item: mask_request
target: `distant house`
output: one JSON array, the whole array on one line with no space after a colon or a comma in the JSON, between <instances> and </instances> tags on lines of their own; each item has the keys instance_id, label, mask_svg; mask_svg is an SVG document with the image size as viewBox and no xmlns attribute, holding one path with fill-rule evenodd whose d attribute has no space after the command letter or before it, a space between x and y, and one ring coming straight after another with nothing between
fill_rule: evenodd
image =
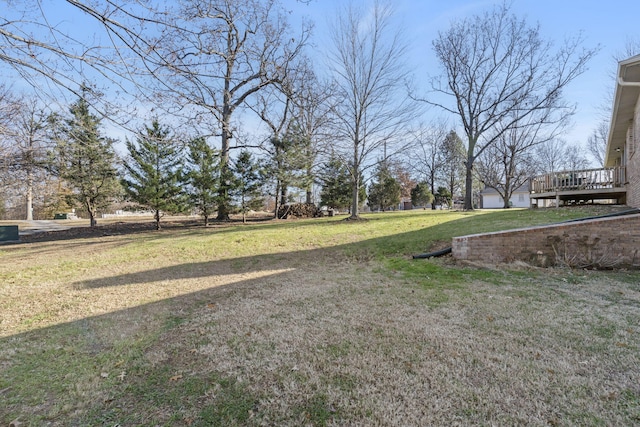
<instances>
[{"instance_id":1,"label":"distant house","mask_svg":"<svg viewBox=\"0 0 640 427\"><path fill-rule=\"evenodd\" d=\"M495 189L486 187L480 193L480 208L489 209L504 208L504 201L500 194ZM512 207L530 208L530 200L529 181L518 188L513 192L509 201L509 205Z\"/></svg>"},{"instance_id":2,"label":"distant house","mask_svg":"<svg viewBox=\"0 0 640 427\"><path fill-rule=\"evenodd\" d=\"M609 168L624 168L626 172L626 178L624 184L626 188L626 204L633 207L640 207L640 54L619 63L611 122L609 132L604 167Z\"/></svg>"}]
</instances>

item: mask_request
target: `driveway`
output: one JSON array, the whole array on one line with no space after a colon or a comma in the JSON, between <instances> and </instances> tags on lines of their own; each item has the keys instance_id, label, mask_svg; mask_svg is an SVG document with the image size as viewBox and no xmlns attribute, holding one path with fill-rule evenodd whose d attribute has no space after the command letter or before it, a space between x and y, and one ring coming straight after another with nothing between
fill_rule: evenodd
<instances>
[{"instance_id":1,"label":"driveway","mask_svg":"<svg viewBox=\"0 0 640 427\"><path fill-rule=\"evenodd\" d=\"M72 225L68 224L64 221L42 220L34 220L32 221L18 221L19 229L19 235L30 235L35 233L53 231L59 231L71 229Z\"/></svg>"}]
</instances>

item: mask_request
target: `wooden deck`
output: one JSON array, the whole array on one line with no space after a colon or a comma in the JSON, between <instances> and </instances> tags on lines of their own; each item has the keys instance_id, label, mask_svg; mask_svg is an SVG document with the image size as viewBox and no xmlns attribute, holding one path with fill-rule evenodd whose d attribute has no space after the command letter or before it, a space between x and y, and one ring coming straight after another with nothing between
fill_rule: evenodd
<instances>
[{"instance_id":1,"label":"wooden deck","mask_svg":"<svg viewBox=\"0 0 640 427\"><path fill-rule=\"evenodd\" d=\"M532 201L536 199L554 199L565 202L584 202L596 200L613 200L617 203L626 203L626 168L621 166L612 168L592 169L559 172L537 176L531 179L530 194Z\"/></svg>"}]
</instances>

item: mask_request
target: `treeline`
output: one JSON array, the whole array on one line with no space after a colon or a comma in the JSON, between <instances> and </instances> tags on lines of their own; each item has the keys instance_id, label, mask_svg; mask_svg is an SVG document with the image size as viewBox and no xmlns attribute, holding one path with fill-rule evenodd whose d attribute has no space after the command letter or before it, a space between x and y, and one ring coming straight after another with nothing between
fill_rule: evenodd
<instances>
[{"instance_id":1,"label":"treeline","mask_svg":"<svg viewBox=\"0 0 640 427\"><path fill-rule=\"evenodd\" d=\"M206 225L215 215L223 202L244 218L249 210L278 212L277 206L297 201L348 211L351 203L352 180L347 165L336 155L310 157L309 141L291 131L284 134L280 140L271 142L277 149L272 152L243 149L231 159L228 171L222 171L220 151L211 146L203 136L188 137L174 131L170 125L155 117L135 133L135 138L119 141L106 135L102 120L89 106L90 89L84 87L81 95L65 112L48 112L33 100L12 99L5 90L4 101L14 106L11 118L4 121L2 139L13 143L6 144L1 168L2 188L0 215L8 219L52 219L56 213L76 210L79 216L89 218L93 227L101 215L119 210L132 211L143 210L152 212L158 229L164 214L199 214ZM416 182L408 168L402 161L380 159L368 185L360 188L359 199L373 210L396 209L402 201L410 200L417 206L424 206L435 201L428 182ZM438 191L439 203L451 203L451 192L441 187ZM117 146L126 149L122 154L116 151ZM314 187L319 189L316 201Z\"/></svg>"},{"instance_id":2,"label":"treeline","mask_svg":"<svg viewBox=\"0 0 640 427\"><path fill-rule=\"evenodd\" d=\"M584 48L579 34L555 45L543 37L540 27L513 13L510 3L493 6L481 13L456 19L424 48L431 48L439 68L415 73L407 55L411 50L390 4L375 1L367 7L349 3L332 12L326 46L314 45L311 21L290 25L286 6L278 0L207 0L176 2L62 2L53 13L47 6L25 9L20 2L9 2L4 10L2 71L52 101L70 93L79 99L63 113L42 108L36 101L15 101L6 88L0 96L0 159L2 163L1 215L17 217L16 198L26 198L21 217L51 217L52 213L77 206L93 220L110 205L154 210L158 224L162 212L198 212L206 219L228 220L229 215L271 201L267 209L274 212L293 199L349 211L354 220L365 203L374 210L385 210L411 200L415 206L446 204L463 195L464 209L473 209L484 186L496 189L505 201L535 173L557 169L558 160L572 167L587 163L577 145L561 141L577 106L562 96L567 86L584 72L598 48ZM133 136L124 142L127 152L119 156L102 126L105 119ZM70 20L51 26L52 16L61 14L63 7L96 25L90 37ZM425 117L430 105L445 115L445 124ZM592 144L599 153L605 142L601 136ZM431 87L413 87L419 80ZM139 111L154 111L148 117Z\"/></svg>"}]
</instances>

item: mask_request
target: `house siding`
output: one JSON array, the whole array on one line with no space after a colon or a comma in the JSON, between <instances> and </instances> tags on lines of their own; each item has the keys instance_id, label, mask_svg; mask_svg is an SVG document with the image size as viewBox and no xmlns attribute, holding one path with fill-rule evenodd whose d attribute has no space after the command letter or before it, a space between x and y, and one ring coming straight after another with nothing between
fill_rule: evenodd
<instances>
[{"instance_id":1,"label":"house siding","mask_svg":"<svg viewBox=\"0 0 640 427\"><path fill-rule=\"evenodd\" d=\"M626 152L628 153L627 164L627 205L634 207L640 207L640 97L636 104L633 121L630 125L626 145Z\"/></svg>"},{"instance_id":2,"label":"house siding","mask_svg":"<svg viewBox=\"0 0 640 427\"><path fill-rule=\"evenodd\" d=\"M640 266L640 214L598 219L513 230L501 232L472 235L454 238L452 244L452 254L457 259L492 264L508 263L520 261L543 267L557 265L608 267L623 267L636 268Z\"/></svg>"},{"instance_id":3,"label":"house siding","mask_svg":"<svg viewBox=\"0 0 640 427\"><path fill-rule=\"evenodd\" d=\"M503 198L497 193L493 193L489 194L482 194L482 208L486 209L503 208L504 204ZM511 205L513 207L517 207L526 208L530 207L530 200L529 193L518 192L513 194L510 199Z\"/></svg>"}]
</instances>

